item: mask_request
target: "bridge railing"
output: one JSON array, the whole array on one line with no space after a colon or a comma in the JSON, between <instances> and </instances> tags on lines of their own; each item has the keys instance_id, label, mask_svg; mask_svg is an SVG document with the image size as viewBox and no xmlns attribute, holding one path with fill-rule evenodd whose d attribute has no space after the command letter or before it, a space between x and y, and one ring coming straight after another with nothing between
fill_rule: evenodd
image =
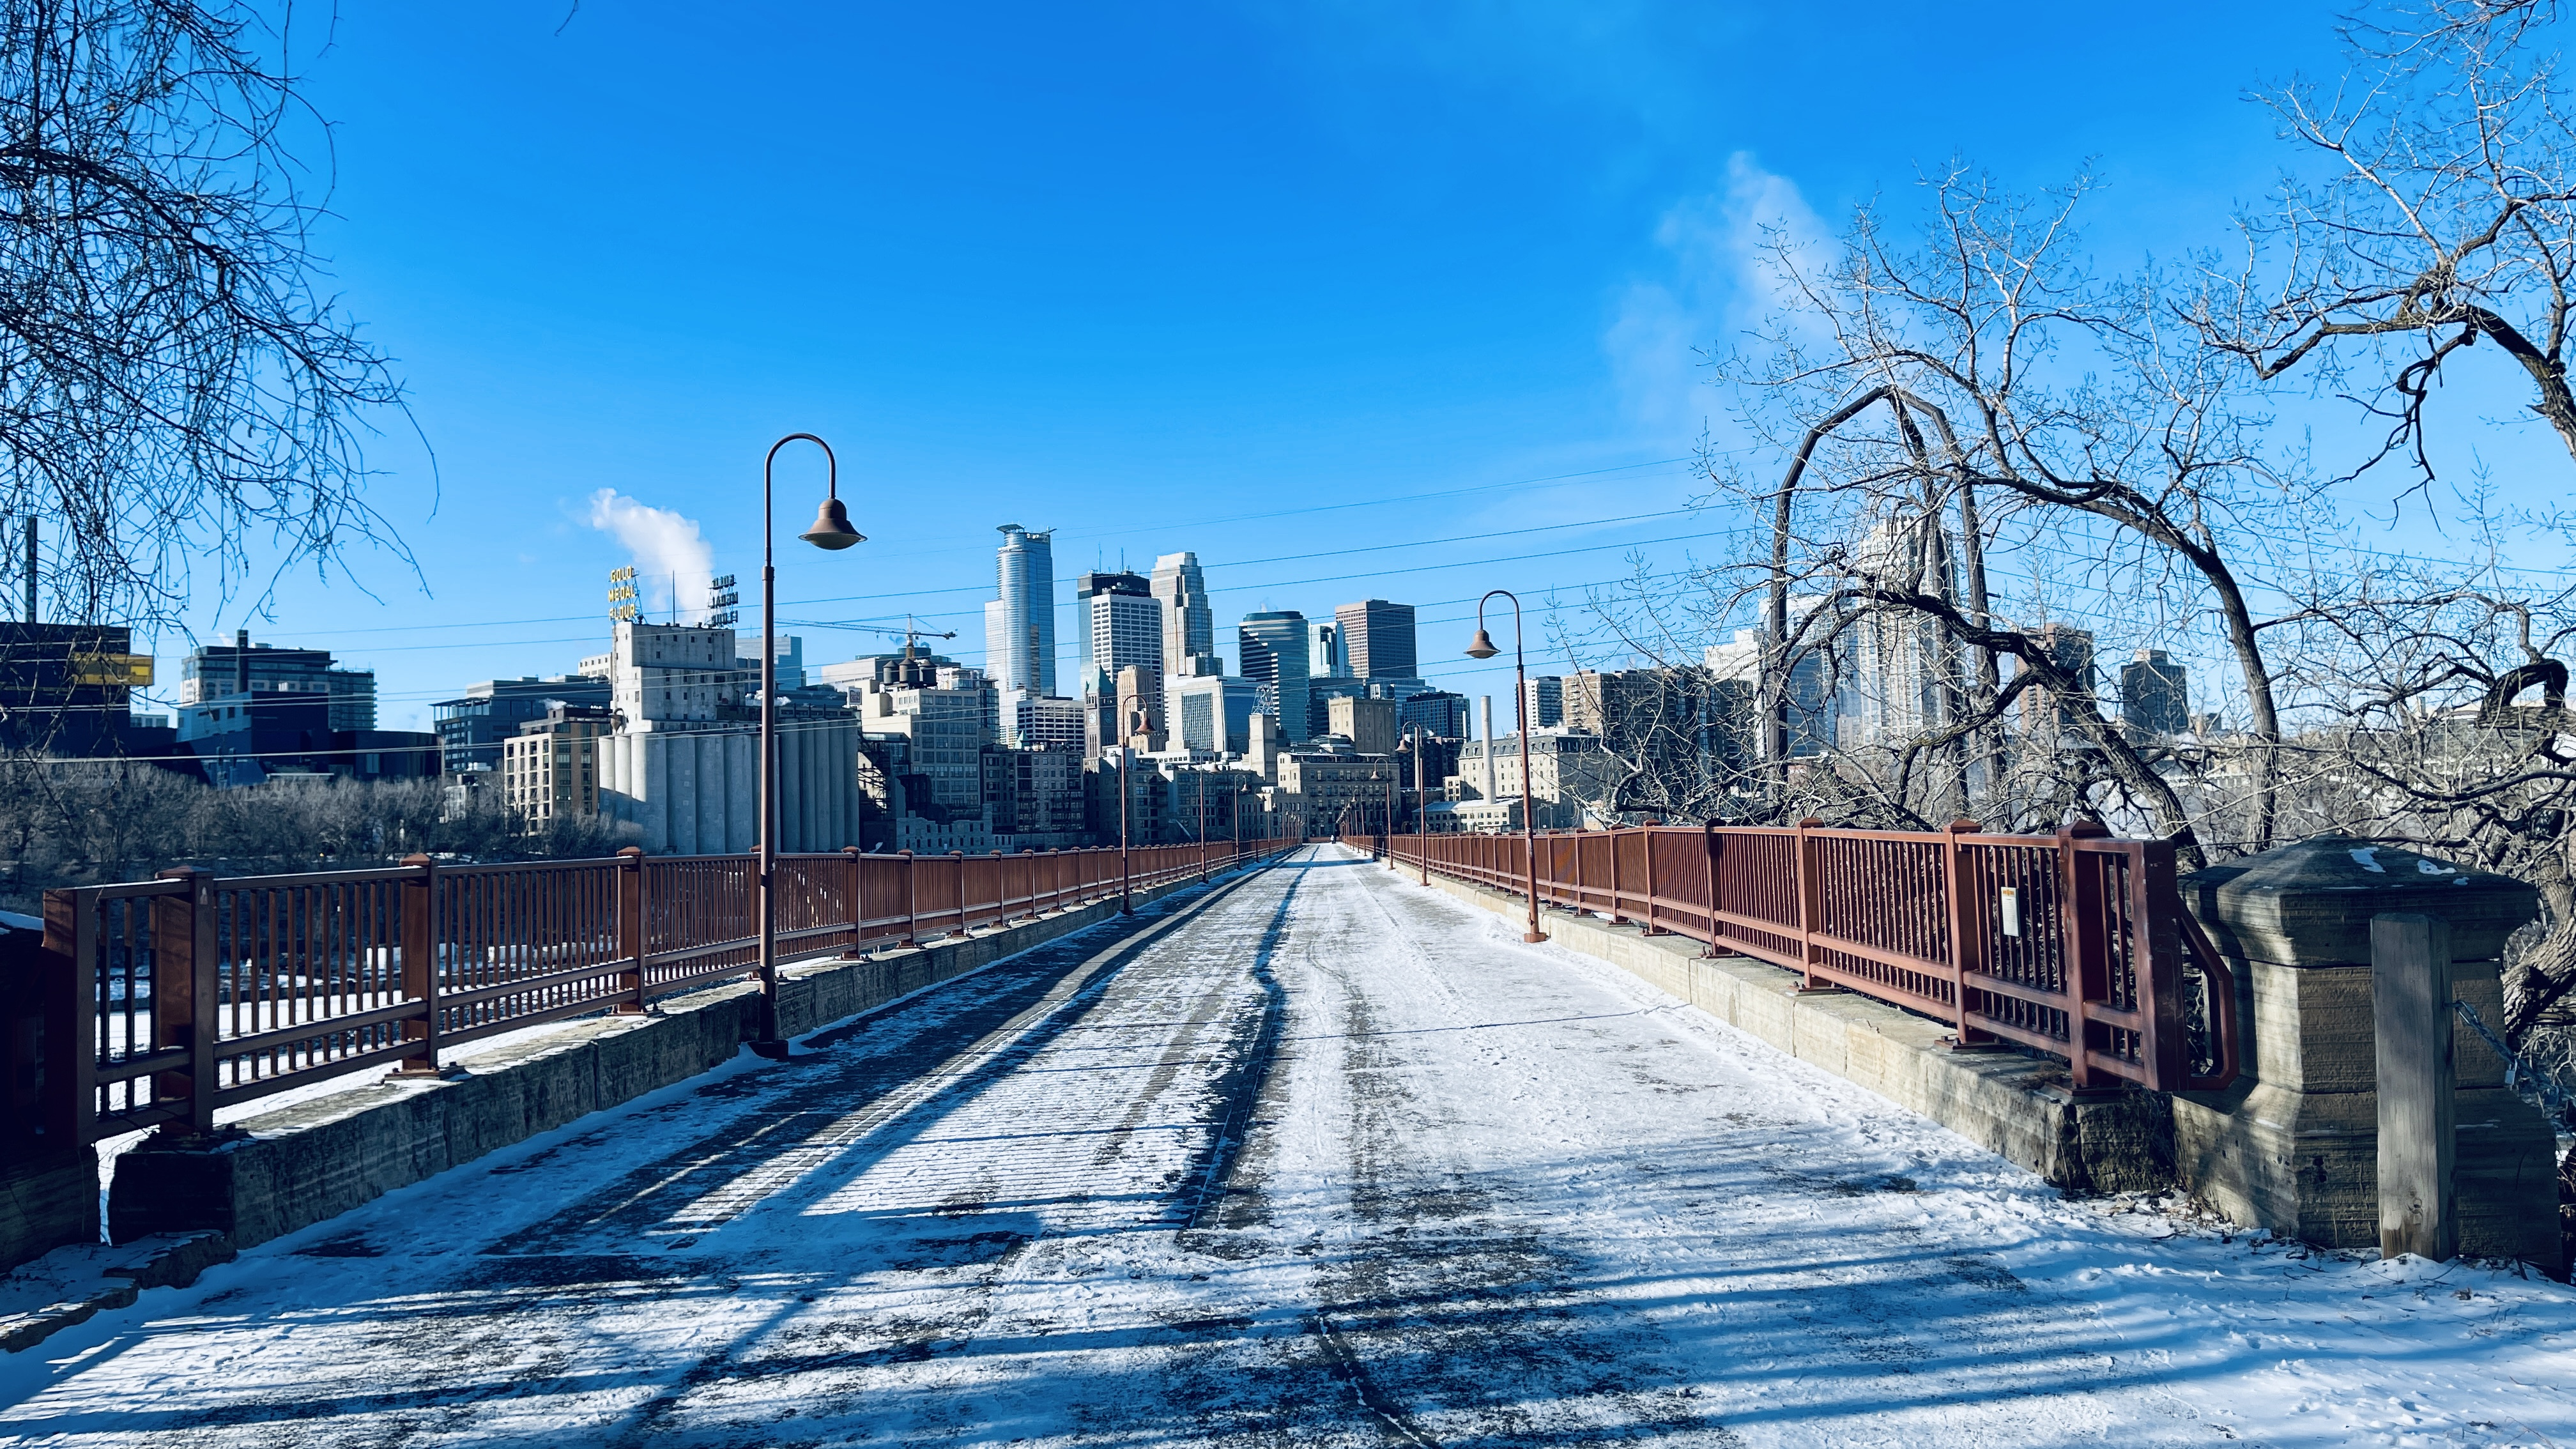
<instances>
[{"instance_id":1,"label":"bridge railing","mask_svg":"<svg viewBox=\"0 0 2576 1449\"><path fill-rule=\"evenodd\" d=\"M1966 821L1940 832L1841 830L1810 822L1791 827L1648 827L1538 834L1532 843L1538 902L1691 938L1802 973L1804 990L1851 990L1949 1024L1960 1048L2012 1043L2064 1058L2075 1090L2104 1089L2125 1081L2156 1089L2221 1090L2235 1079L2239 1045L2234 977L2179 900L2170 843L2110 838L2099 825L2079 824L2046 836L1986 835ZM1343 843L1418 868L1521 895L1533 860L1519 835L1343 836Z\"/></svg>"},{"instance_id":2,"label":"bridge railing","mask_svg":"<svg viewBox=\"0 0 2576 1449\"><path fill-rule=\"evenodd\" d=\"M752 973L758 959L755 856L648 857L632 847L615 858L458 866L416 856L398 867L231 878L182 869L150 881L46 891L44 943L32 1000L0 1003L14 1118L0 1148L47 1151L167 1122L209 1131L215 1110L377 1065L431 1073L439 1049L602 1009L639 1013L655 998ZM1122 889L1121 851L1111 848L978 856L842 853L780 856L773 888L781 960L906 943L1114 897ZM1140 890L1215 872L1285 847L1279 841L1132 847L1127 876Z\"/></svg>"}]
</instances>

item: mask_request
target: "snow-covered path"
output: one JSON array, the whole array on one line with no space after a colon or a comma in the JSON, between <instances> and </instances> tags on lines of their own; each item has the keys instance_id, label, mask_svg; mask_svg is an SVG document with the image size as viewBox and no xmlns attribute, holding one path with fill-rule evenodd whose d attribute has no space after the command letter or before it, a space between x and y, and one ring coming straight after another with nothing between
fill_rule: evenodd
<instances>
[{"instance_id":1,"label":"snow-covered path","mask_svg":"<svg viewBox=\"0 0 2576 1449\"><path fill-rule=\"evenodd\" d=\"M1096 928L819 1036L796 1063L750 1060L405 1190L0 1362L0 1441L89 1445L886 1444L2057 1444L2084 1442L2494 1444L2576 1443L2576 1297L2562 1286L2474 1269L2314 1255L2067 1202L2005 1162L1571 953L1522 945L1506 923L1324 846L1248 880L1158 940L1120 951Z\"/></svg>"}]
</instances>

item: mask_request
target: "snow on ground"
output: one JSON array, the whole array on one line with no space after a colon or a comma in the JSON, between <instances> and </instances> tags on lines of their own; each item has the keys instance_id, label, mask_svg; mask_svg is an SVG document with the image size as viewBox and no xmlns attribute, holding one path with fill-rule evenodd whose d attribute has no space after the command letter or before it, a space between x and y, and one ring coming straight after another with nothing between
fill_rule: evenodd
<instances>
[{"instance_id":1,"label":"snow on ground","mask_svg":"<svg viewBox=\"0 0 2576 1449\"><path fill-rule=\"evenodd\" d=\"M2562 1286L2465 1265L2365 1262L2068 1201L2003 1161L1574 953L1520 944L1508 923L1325 847L1248 881L1163 938L1119 951L1098 927L816 1037L810 1058L733 1066L391 1195L0 1362L0 1442L93 1445L1143 1443L1338 1444L2538 1444L2576 1442L2576 1297Z\"/></svg>"}]
</instances>

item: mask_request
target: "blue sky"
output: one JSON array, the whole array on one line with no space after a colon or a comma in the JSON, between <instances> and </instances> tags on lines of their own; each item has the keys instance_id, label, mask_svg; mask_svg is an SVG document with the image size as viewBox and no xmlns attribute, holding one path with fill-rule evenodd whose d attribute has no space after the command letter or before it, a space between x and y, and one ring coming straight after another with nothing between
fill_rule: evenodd
<instances>
[{"instance_id":1,"label":"blue sky","mask_svg":"<svg viewBox=\"0 0 2576 1449\"><path fill-rule=\"evenodd\" d=\"M355 581L288 579L255 638L327 647L379 673L387 727L425 727L428 703L483 677L561 671L604 646L604 576L633 555L589 519L598 489L694 519L756 622L759 460L773 438L800 429L831 439L863 546L838 555L781 545L782 617L827 622L924 615L976 658L998 522L1057 528L1059 573L1189 548L1207 565L1223 636L1240 613L1383 596L1423 604L1425 661L1472 695L1494 679L1455 655L1472 595L1495 585L1567 600L1623 571L1630 546L1668 567L1737 520L1680 510L1696 489L1683 457L1721 403L1693 354L1741 326L1745 240L1764 219L1839 218L1957 151L2021 186L2057 181L2091 157L2108 180L2089 233L2106 263L2223 242L2230 207L2259 197L2281 157L2248 86L2334 62L2329 6L2164 5L2124 17L2072 6L1491 5L681 6L586 0L576 12L523 4L349 7L308 69L314 103L334 123L335 211L321 238L344 303L407 377L422 444L396 422L377 440L375 500L421 563L358 554ZM793 453L781 461L781 534L803 527L821 487L819 462ZM805 626L809 661L878 651L877 637ZM229 635L244 603L205 598L194 627ZM160 640L167 680L186 641Z\"/></svg>"}]
</instances>

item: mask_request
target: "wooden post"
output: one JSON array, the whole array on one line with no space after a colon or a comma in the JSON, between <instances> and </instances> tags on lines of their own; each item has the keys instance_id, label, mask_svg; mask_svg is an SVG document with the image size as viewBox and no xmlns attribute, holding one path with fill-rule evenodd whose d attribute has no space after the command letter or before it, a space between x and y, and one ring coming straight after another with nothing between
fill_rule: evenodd
<instances>
[{"instance_id":1,"label":"wooden post","mask_svg":"<svg viewBox=\"0 0 2576 1449\"><path fill-rule=\"evenodd\" d=\"M213 1132L214 1042L216 1034L215 929L211 874L189 866L161 872L158 878L187 882L187 894L156 897L152 903L153 978L151 984L154 1051L182 1047L189 1052L189 1066L181 1071L156 1073L152 1081L154 1102L187 1102L186 1131L197 1136Z\"/></svg>"},{"instance_id":2,"label":"wooden post","mask_svg":"<svg viewBox=\"0 0 2576 1449\"><path fill-rule=\"evenodd\" d=\"M440 938L435 914L437 863L425 854L414 854L401 863L414 873L402 882L400 924L403 990L406 1001L421 1003L422 1015L403 1022L403 1036L413 1051L398 1064L391 1076L437 1076L438 1010L436 999Z\"/></svg>"},{"instance_id":3,"label":"wooden post","mask_svg":"<svg viewBox=\"0 0 2576 1449\"><path fill-rule=\"evenodd\" d=\"M2376 1048L2377 1158L2381 1252L2386 1259L2409 1253L2439 1262L2457 1256L2459 1223L2455 1186L2455 1078L2450 933L2446 921L2421 915L2391 914L2373 917L2370 929Z\"/></svg>"},{"instance_id":4,"label":"wooden post","mask_svg":"<svg viewBox=\"0 0 2576 1449\"><path fill-rule=\"evenodd\" d=\"M615 947L618 958L631 964L621 977L620 997L615 1014L641 1014L647 1010L647 989L644 890L644 850L634 845L619 850L615 928L617 938Z\"/></svg>"}]
</instances>

